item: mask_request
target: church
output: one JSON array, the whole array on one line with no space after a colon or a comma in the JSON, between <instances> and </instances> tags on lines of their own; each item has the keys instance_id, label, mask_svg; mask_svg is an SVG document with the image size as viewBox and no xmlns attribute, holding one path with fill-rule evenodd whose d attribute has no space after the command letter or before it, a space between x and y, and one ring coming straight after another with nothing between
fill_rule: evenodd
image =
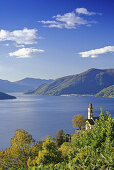
<instances>
[{"instance_id":1,"label":"church","mask_svg":"<svg viewBox=\"0 0 114 170\"><path fill-rule=\"evenodd\" d=\"M89 127L90 129L94 128L95 120L100 118L98 117L93 117L93 107L91 102L90 102L88 110L88 118L86 120L85 127L86 131Z\"/></svg>"}]
</instances>

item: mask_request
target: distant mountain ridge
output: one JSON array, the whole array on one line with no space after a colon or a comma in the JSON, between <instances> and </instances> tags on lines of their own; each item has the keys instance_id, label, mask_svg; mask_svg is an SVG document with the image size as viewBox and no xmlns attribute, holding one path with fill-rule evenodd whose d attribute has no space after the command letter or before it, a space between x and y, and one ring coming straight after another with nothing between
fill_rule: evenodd
<instances>
[{"instance_id":1,"label":"distant mountain ridge","mask_svg":"<svg viewBox=\"0 0 114 170\"><path fill-rule=\"evenodd\" d=\"M37 87L42 84L47 83L53 81L51 80L40 79L30 78L26 78L15 82L11 82L7 80L4 80L0 79L0 91L3 92L7 93L10 92L23 92Z\"/></svg>"},{"instance_id":2,"label":"distant mountain ridge","mask_svg":"<svg viewBox=\"0 0 114 170\"><path fill-rule=\"evenodd\" d=\"M2 92L6 92L4 93L9 92L21 92L26 90L26 87L18 84L14 82L11 82L7 80L4 80L0 79L0 91Z\"/></svg>"},{"instance_id":3,"label":"distant mountain ridge","mask_svg":"<svg viewBox=\"0 0 114 170\"><path fill-rule=\"evenodd\" d=\"M26 77L28 78L25 78L21 80L14 82L16 83L23 86L26 86L30 89L36 88L41 85L46 83L50 83L54 80L50 79L48 80L44 79L32 78Z\"/></svg>"},{"instance_id":4,"label":"distant mountain ridge","mask_svg":"<svg viewBox=\"0 0 114 170\"><path fill-rule=\"evenodd\" d=\"M114 84L114 69L98 69L92 68L82 73L74 75L67 76L60 78L57 79L50 83L42 85L35 89L26 93L27 94L31 94L48 95L57 95L74 94L91 94L93 95L97 93L102 90L102 89L110 86Z\"/></svg>"},{"instance_id":5,"label":"distant mountain ridge","mask_svg":"<svg viewBox=\"0 0 114 170\"><path fill-rule=\"evenodd\" d=\"M113 97L114 99L114 85L110 86L106 88L105 88L99 92L94 96L99 97Z\"/></svg>"}]
</instances>

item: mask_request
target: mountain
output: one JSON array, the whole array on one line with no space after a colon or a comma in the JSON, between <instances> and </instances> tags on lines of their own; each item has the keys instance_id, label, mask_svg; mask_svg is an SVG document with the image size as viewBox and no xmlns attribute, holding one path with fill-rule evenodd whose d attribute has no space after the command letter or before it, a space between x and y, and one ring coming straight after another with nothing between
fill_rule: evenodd
<instances>
[{"instance_id":1,"label":"mountain","mask_svg":"<svg viewBox=\"0 0 114 170\"><path fill-rule=\"evenodd\" d=\"M16 97L12 96L2 92L0 92L0 100L11 99L16 99Z\"/></svg>"},{"instance_id":2,"label":"mountain","mask_svg":"<svg viewBox=\"0 0 114 170\"><path fill-rule=\"evenodd\" d=\"M103 69L98 69L92 68L82 73L74 75L67 76L60 78L59 78L52 82L47 84L42 85L35 89L26 93L27 94L31 94L48 95L56 95L73 94L95 94L104 88L105 88L109 86L114 84L114 69L107 69L101 70Z\"/></svg>"},{"instance_id":3,"label":"mountain","mask_svg":"<svg viewBox=\"0 0 114 170\"><path fill-rule=\"evenodd\" d=\"M50 79L49 80L43 79L29 78L25 78L21 80L14 82L20 85L25 86L29 89L37 88L39 86L43 84L52 82L54 80Z\"/></svg>"},{"instance_id":4,"label":"mountain","mask_svg":"<svg viewBox=\"0 0 114 170\"><path fill-rule=\"evenodd\" d=\"M14 82L11 82L7 80L4 80L0 79L0 91L2 92L6 92L4 93L9 92L22 92L26 90L27 88L24 86L18 84Z\"/></svg>"},{"instance_id":5,"label":"mountain","mask_svg":"<svg viewBox=\"0 0 114 170\"><path fill-rule=\"evenodd\" d=\"M47 83L53 81L51 80L38 79L30 78L26 78L24 79L19 81L13 82L7 81L9 80L4 80L0 79L0 91L2 92L6 92L4 93L9 92L23 92L37 87L42 84Z\"/></svg>"},{"instance_id":6,"label":"mountain","mask_svg":"<svg viewBox=\"0 0 114 170\"><path fill-rule=\"evenodd\" d=\"M99 92L94 96L99 97L113 97L114 99L114 85L110 86L106 88L105 88Z\"/></svg>"}]
</instances>

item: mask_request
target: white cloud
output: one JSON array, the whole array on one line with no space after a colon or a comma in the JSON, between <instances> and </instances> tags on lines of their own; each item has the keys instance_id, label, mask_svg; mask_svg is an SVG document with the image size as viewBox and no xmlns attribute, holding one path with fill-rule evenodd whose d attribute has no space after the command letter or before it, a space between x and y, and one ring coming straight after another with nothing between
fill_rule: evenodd
<instances>
[{"instance_id":1,"label":"white cloud","mask_svg":"<svg viewBox=\"0 0 114 170\"><path fill-rule=\"evenodd\" d=\"M28 44L32 44L36 43L36 39L38 38L37 35L37 30L35 29L31 29L25 28L22 30L15 30L11 32L6 30L0 30L0 41L13 41L17 43L18 44L23 44L27 45Z\"/></svg>"},{"instance_id":2,"label":"white cloud","mask_svg":"<svg viewBox=\"0 0 114 170\"><path fill-rule=\"evenodd\" d=\"M92 23L96 23L95 21L91 21L87 20L81 16L77 15L80 14L84 14L90 16L88 15L93 15L97 14L93 12L88 12L86 8L78 8L74 11L69 13L66 13L63 15L58 14L58 15L52 17L53 19L54 20L50 20L44 21L46 20L38 21L39 22L40 22L46 26L50 28L59 28L74 29L81 25L90 26L91 26Z\"/></svg>"},{"instance_id":3,"label":"white cloud","mask_svg":"<svg viewBox=\"0 0 114 170\"><path fill-rule=\"evenodd\" d=\"M53 27L58 28L62 28L71 29L75 28L80 25L87 25L88 23L86 20L78 16L75 16L77 15L73 12L71 13L67 13L63 15L60 15L58 14L59 15L52 17L56 19L53 21L43 21L45 20L39 21L44 24L50 28L55 28Z\"/></svg>"},{"instance_id":4,"label":"white cloud","mask_svg":"<svg viewBox=\"0 0 114 170\"><path fill-rule=\"evenodd\" d=\"M40 49L30 48L22 48L14 52L9 53L10 56L16 56L18 58L30 58L34 55L41 54L39 53L44 53L44 50Z\"/></svg>"},{"instance_id":5,"label":"white cloud","mask_svg":"<svg viewBox=\"0 0 114 170\"><path fill-rule=\"evenodd\" d=\"M3 45L6 46L8 47L10 45L7 43Z\"/></svg>"},{"instance_id":6,"label":"white cloud","mask_svg":"<svg viewBox=\"0 0 114 170\"><path fill-rule=\"evenodd\" d=\"M38 22L42 22L44 24L56 24L58 22L54 21L47 21L46 21L43 20Z\"/></svg>"},{"instance_id":7,"label":"white cloud","mask_svg":"<svg viewBox=\"0 0 114 170\"><path fill-rule=\"evenodd\" d=\"M25 47L25 45L21 44L15 44L14 43L15 47L20 48L21 47Z\"/></svg>"},{"instance_id":8,"label":"white cloud","mask_svg":"<svg viewBox=\"0 0 114 170\"><path fill-rule=\"evenodd\" d=\"M80 14L89 15L89 16L92 15L96 15L98 13L93 12L89 12L86 8L76 8L76 13Z\"/></svg>"},{"instance_id":9,"label":"white cloud","mask_svg":"<svg viewBox=\"0 0 114 170\"><path fill-rule=\"evenodd\" d=\"M103 54L111 52L114 52L114 46L108 46L101 48L87 51L83 52L80 52L79 55L84 58L85 58L89 57L94 58L98 57L99 54Z\"/></svg>"}]
</instances>

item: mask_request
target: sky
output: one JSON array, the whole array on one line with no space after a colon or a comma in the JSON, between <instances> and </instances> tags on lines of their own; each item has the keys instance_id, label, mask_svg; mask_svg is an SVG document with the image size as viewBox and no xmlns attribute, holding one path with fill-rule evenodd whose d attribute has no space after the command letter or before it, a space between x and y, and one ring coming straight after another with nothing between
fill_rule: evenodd
<instances>
[{"instance_id":1,"label":"sky","mask_svg":"<svg viewBox=\"0 0 114 170\"><path fill-rule=\"evenodd\" d=\"M114 68L114 0L46 0L0 0L0 79L3 79L13 81L19 80L28 77L48 79L54 79L68 75L78 74L88 69L92 68L105 69L110 68Z\"/></svg>"}]
</instances>

